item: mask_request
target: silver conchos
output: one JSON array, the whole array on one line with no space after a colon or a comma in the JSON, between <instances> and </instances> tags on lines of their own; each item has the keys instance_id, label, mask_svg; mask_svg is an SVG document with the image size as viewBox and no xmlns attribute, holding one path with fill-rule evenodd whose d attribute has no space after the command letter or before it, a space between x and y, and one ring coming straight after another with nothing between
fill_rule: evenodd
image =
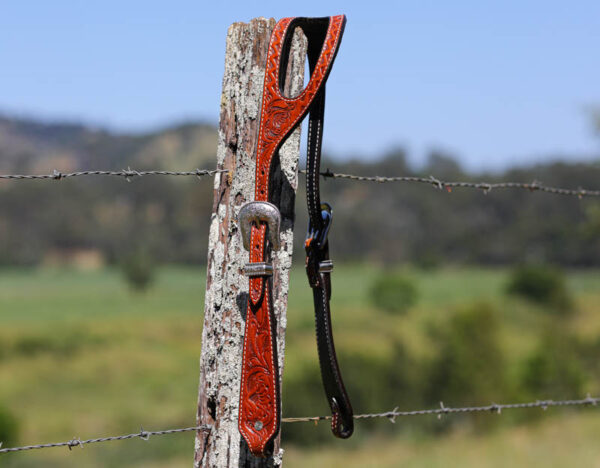
<instances>
[{"instance_id":1,"label":"silver conchos","mask_svg":"<svg viewBox=\"0 0 600 468\"><path fill-rule=\"evenodd\" d=\"M280 230L281 216L277 207L269 202L257 201L246 203L239 212L239 223L242 235L243 245L246 250L250 251L251 235L251 231L252 223L256 223L257 227L261 222L266 222L268 226L268 237L272 247L275 251L280 249Z\"/></svg>"}]
</instances>

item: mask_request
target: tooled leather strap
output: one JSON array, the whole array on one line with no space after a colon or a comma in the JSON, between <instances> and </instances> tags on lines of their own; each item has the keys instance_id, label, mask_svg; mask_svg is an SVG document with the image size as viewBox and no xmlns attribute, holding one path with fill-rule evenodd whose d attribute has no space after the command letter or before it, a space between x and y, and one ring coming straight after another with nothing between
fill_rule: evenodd
<instances>
[{"instance_id":1,"label":"tooled leather strap","mask_svg":"<svg viewBox=\"0 0 600 468\"><path fill-rule=\"evenodd\" d=\"M338 49L345 22L345 15L326 18L284 18L277 23L270 40L263 91L256 159L255 201L269 202L269 181L272 159L290 133L298 126L325 82ZM253 455L264 456L270 451L280 423L279 380L275 341L270 278L266 275L249 277L249 298L246 316L238 424L239 429ZM308 39L308 49L311 76L306 88L295 98L285 97L282 92L292 34L296 25L301 27ZM252 225L250 239L250 264L261 264L270 260L271 245L267 239L267 225L262 222Z\"/></svg>"}]
</instances>

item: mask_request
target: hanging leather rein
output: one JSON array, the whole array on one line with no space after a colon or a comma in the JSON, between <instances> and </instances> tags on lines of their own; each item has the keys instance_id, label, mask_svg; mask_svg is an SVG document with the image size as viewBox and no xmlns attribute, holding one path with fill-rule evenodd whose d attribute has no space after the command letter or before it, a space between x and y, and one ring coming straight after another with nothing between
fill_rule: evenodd
<instances>
[{"instance_id":1,"label":"hanging leather rein","mask_svg":"<svg viewBox=\"0 0 600 468\"><path fill-rule=\"evenodd\" d=\"M306 269L314 299L318 351L323 384L332 413L332 431L337 437L346 438L353 433L353 413L339 370L333 341L329 305L331 290L330 276L333 265L329 259L327 235L331 221L331 208L326 204L321 205L319 191L319 176L325 96L325 84L341 42L346 20L344 15L322 18L284 18L277 23L270 39L264 83L256 158L255 201L245 204L240 211L239 220L245 248L250 252L245 274L249 277L249 298L247 307L243 354L238 426L252 453L257 456L264 456L272 451L272 443L279 430L280 420L280 397L275 330L272 301L272 278L271 251L279 249L280 210L269 202L269 183L273 158L285 140L308 113L307 200L310 223L306 243ZM307 56L311 75L308 84L297 97L285 97L282 91L294 27L301 27L308 40Z\"/></svg>"}]
</instances>

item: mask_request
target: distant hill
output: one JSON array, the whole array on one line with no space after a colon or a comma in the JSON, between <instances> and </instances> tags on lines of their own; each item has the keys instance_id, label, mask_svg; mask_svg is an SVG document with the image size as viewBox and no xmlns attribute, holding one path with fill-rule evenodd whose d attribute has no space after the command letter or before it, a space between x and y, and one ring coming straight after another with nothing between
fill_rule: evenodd
<instances>
[{"instance_id":1,"label":"distant hill","mask_svg":"<svg viewBox=\"0 0 600 468\"><path fill-rule=\"evenodd\" d=\"M118 133L99 128L92 128L80 124L54 123L0 116L0 171L5 173L13 171L30 172L47 172L55 168L64 171L73 171L93 168L105 170L121 169L128 166L138 169L146 169L150 168L168 170L214 166L217 141L217 132L215 127L204 123L184 123L150 132L137 134Z\"/></svg>"}]
</instances>

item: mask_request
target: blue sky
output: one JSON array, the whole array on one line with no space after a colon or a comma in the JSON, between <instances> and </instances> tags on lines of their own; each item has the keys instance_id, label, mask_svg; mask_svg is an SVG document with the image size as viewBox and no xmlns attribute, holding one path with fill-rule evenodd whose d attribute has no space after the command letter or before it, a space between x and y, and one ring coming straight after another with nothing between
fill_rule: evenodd
<instances>
[{"instance_id":1,"label":"blue sky","mask_svg":"<svg viewBox=\"0 0 600 468\"><path fill-rule=\"evenodd\" d=\"M407 149L413 162L422 162L430 149L441 149L456 155L470 169L496 169L510 165L570 157L581 159L598 158L600 139L594 136L586 107L600 104L600 4L597 0L575 1L432 2L322 1L280 2L122 1L83 2L71 0L37 1L23 0L0 5L0 112L51 119L79 120L115 129L143 131L191 117L217 122L227 26L259 16L320 16L343 13L349 17L345 35L329 84L324 148L337 157L372 157L399 145Z\"/></svg>"}]
</instances>

